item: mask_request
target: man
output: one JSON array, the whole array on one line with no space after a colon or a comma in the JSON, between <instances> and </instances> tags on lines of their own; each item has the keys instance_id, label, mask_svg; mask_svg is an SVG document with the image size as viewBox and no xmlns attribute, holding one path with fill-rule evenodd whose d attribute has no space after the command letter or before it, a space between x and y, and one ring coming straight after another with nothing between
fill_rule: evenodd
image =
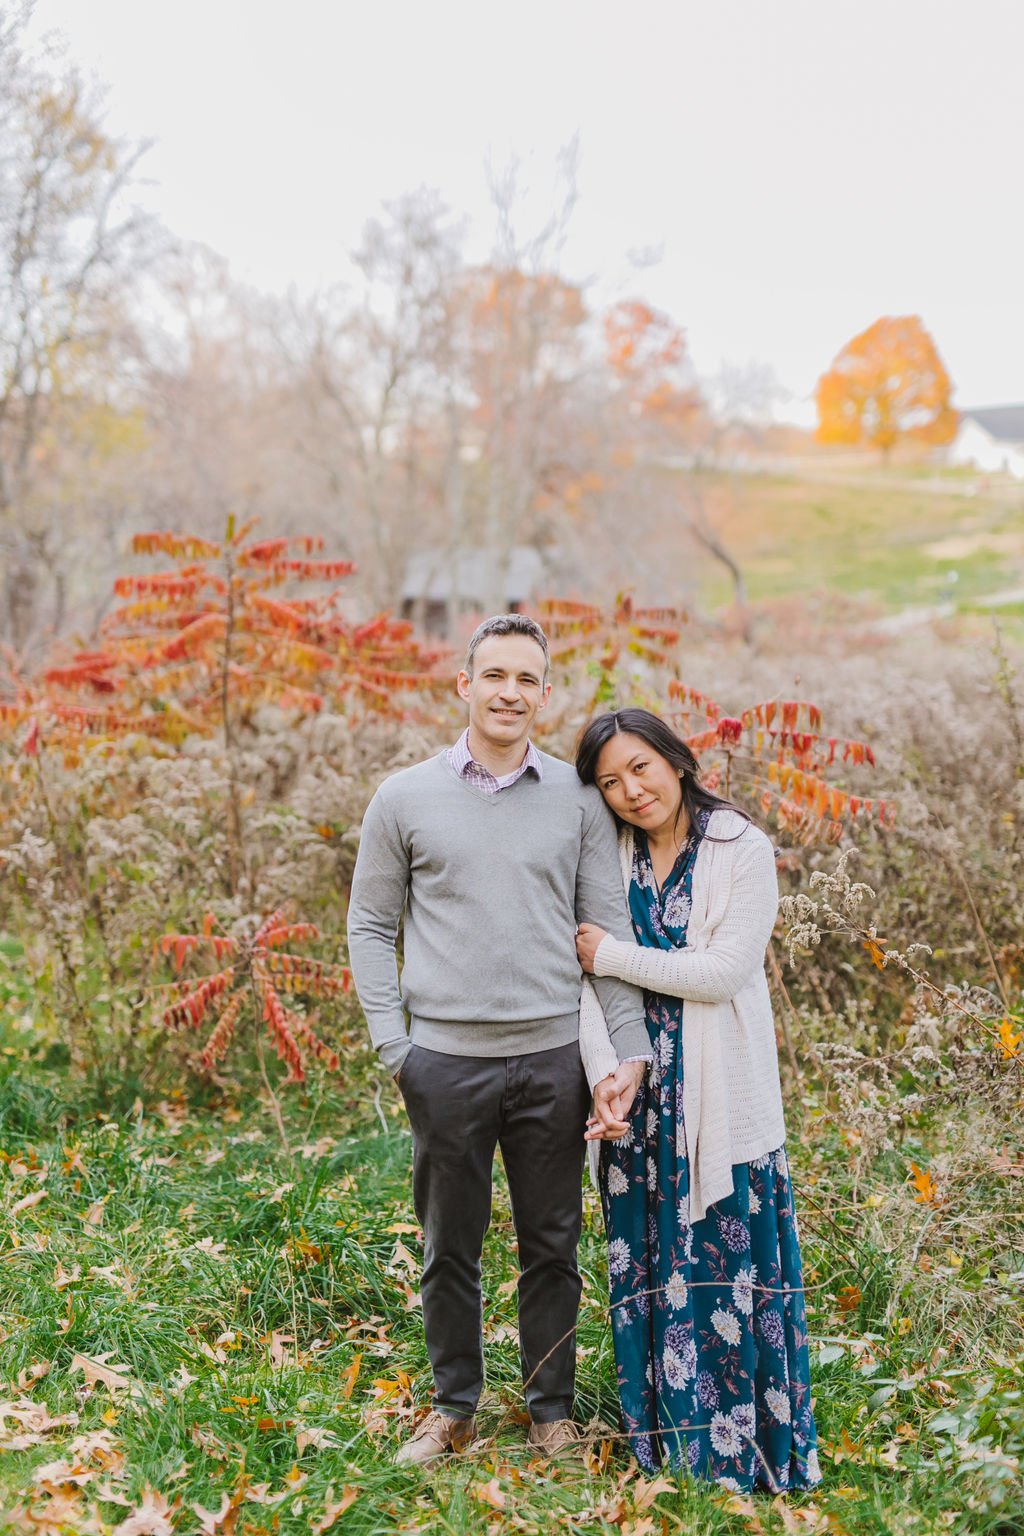
<instances>
[{"instance_id":1,"label":"man","mask_svg":"<svg viewBox=\"0 0 1024 1536\"><path fill-rule=\"evenodd\" d=\"M365 814L349 912L349 958L374 1045L400 1085L413 1131L413 1203L424 1231L423 1320L435 1387L434 1407L399 1453L398 1462L425 1465L472 1442L483 1377L480 1266L483 1239L489 1223L495 1145L502 1149L518 1240L520 1346L531 1445L550 1455L573 1443L574 1334L581 1284L575 1261L581 1223L581 1177L589 1096L578 1049L580 974L573 941L577 922L592 921L623 939L631 938L612 818L596 788L582 786L573 768L533 747L529 731L550 697L548 646L540 626L512 613L487 620L474 632L456 688L469 707L469 727L454 747L384 781ZM639 992L621 982L597 979L596 983L620 1066L600 1086L598 1113L608 1127L623 1118L651 1054ZM404 967L399 984L395 941L404 909Z\"/></svg>"}]
</instances>

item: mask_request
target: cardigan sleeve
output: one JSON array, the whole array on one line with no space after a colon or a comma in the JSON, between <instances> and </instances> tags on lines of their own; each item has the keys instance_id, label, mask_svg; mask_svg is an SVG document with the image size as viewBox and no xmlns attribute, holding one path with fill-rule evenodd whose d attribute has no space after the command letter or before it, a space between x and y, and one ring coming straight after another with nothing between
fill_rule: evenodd
<instances>
[{"instance_id":1,"label":"cardigan sleeve","mask_svg":"<svg viewBox=\"0 0 1024 1536\"><path fill-rule=\"evenodd\" d=\"M737 845L728 907L703 950L682 949L670 951L641 947L606 936L596 951L594 969L597 976L615 976L649 990L694 1001L713 1003L729 1001L762 965L778 909L778 890L773 848L767 837L761 835Z\"/></svg>"},{"instance_id":2,"label":"cardigan sleeve","mask_svg":"<svg viewBox=\"0 0 1024 1536\"><path fill-rule=\"evenodd\" d=\"M577 872L575 902L577 921L595 923L603 929L626 936L631 932L628 908L620 874L620 863L614 819L596 787L583 787L583 810L581 848ZM645 1056L651 1050L644 1018L643 1000L640 993L614 979L595 979L595 990L605 1017L608 1034L619 1061Z\"/></svg>"}]
</instances>

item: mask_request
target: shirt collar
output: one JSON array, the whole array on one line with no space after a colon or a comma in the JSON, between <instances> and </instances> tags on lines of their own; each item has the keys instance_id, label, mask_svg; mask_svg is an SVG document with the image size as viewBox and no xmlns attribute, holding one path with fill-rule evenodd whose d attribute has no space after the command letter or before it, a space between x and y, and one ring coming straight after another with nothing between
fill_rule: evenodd
<instances>
[{"instance_id":1,"label":"shirt collar","mask_svg":"<svg viewBox=\"0 0 1024 1536\"><path fill-rule=\"evenodd\" d=\"M469 765L475 762L470 751L468 743L469 731L467 727L450 750L450 762L455 771L460 777L464 776ZM517 775L531 769L540 781L543 777L543 768L541 756L531 740L527 745L526 755L520 765L506 776Z\"/></svg>"}]
</instances>

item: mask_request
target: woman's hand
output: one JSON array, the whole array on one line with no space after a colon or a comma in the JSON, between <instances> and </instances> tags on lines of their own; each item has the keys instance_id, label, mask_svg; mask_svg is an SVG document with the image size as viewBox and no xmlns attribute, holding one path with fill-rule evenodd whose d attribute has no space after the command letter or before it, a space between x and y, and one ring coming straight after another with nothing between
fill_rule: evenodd
<instances>
[{"instance_id":1,"label":"woman's hand","mask_svg":"<svg viewBox=\"0 0 1024 1536\"><path fill-rule=\"evenodd\" d=\"M594 1114L588 1121L584 1139L588 1141L604 1139L617 1140L627 1133L629 1113L647 1068L644 1061L621 1064L616 1071L594 1085Z\"/></svg>"},{"instance_id":2,"label":"woman's hand","mask_svg":"<svg viewBox=\"0 0 1024 1536\"><path fill-rule=\"evenodd\" d=\"M583 970L589 974L594 974L594 962L597 949L606 936L606 932L595 925L587 923L583 923L578 926L576 934L576 945L579 962Z\"/></svg>"}]
</instances>

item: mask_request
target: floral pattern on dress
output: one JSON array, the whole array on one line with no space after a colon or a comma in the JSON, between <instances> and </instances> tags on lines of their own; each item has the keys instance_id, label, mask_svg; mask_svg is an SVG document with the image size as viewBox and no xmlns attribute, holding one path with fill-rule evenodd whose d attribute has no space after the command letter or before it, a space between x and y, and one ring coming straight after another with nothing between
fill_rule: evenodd
<instances>
[{"instance_id":1,"label":"floral pattern on dress","mask_svg":"<svg viewBox=\"0 0 1024 1536\"><path fill-rule=\"evenodd\" d=\"M613 1333L622 1416L634 1454L646 1472L664 1463L735 1491L802 1489L820 1481L810 1390L807 1332L799 1242L789 1170L784 1147L733 1168L734 1191L693 1224L689 1220L689 1171L683 1122L682 1000L647 992L646 1019L655 1060L631 1110L627 1135L601 1147L601 1195L608 1237ZM662 888L657 885L644 833L636 832L629 902L637 942L665 949L685 946L699 836L691 834Z\"/></svg>"}]
</instances>

